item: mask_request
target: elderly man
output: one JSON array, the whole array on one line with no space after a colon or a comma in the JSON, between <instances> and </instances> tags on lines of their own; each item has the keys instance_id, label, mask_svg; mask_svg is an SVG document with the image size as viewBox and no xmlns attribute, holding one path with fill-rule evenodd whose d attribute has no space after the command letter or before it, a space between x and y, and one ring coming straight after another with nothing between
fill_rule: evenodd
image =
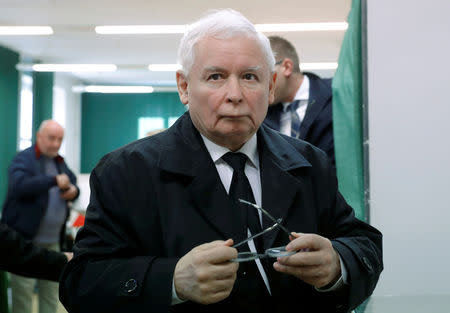
<instances>
[{"instance_id":1,"label":"elderly man","mask_svg":"<svg viewBox=\"0 0 450 313\"><path fill-rule=\"evenodd\" d=\"M65 235L65 224L69 214L68 201L74 200L79 194L75 176L58 153L64 136L64 128L53 120L47 120L42 122L37 134L36 144L18 153L13 160L9 169L8 190L2 213L2 221L18 232L26 239L43 248L60 251ZM36 280L16 275L11 275L12 303L12 313L29 313L32 309L32 298L35 288ZM39 313L53 313L57 311L58 299L58 283L45 280L38 280Z\"/></svg>"},{"instance_id":2,"label":"elderly man","mask_svg":"<svg viewBox=\"0 0 450 313\"><path fill-rule=\"evenodd\" d=\"M281 134L262 125L269 103L273 100L275 79L274 60L268 39L237 11L221 10L206 16L194 24L182 39L179 50L181 69L176 76L181 103L189 105L189 110L171 127L166 131L130 144L105 156L91 173L91 195L84 228L77 234L73 259L63 271L60 298L69 312L245 312L345 312L356 306L372 293L382 269L381 235L376 229L356 219L353 212L338 192L331 164L323 152L307 143Z\"/></svg>"}]
</instances>

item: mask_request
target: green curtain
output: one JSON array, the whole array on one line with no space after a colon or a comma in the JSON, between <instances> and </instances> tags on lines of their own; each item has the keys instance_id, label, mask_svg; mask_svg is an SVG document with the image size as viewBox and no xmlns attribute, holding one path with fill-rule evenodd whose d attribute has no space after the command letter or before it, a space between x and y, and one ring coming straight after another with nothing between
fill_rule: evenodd
<instances>
[{"instance_id":1,"label":"green curtain","mask_svg":"<svg viewBox=\"0 0 450 313\"><path fill-rule=\"evenodd\" d=\"M356 217L367 222L365 208L364 161L363 134L364 130L363 119L364 114L363 107L363 62L362 19L365 8L365 0L353 0L351 10L348 17L348 28L344 36L338 62L338 67L332 82L333 100L333 124L337 173L340 191L348 203L354 208ZM363 313L369 300L367 299L353 311L357 313Z\"/></svg>"},{"instance_id":2,"label":"green curtain","mask_svg":"<svg viewBox=\"0 0 450 313\"><path fill-rule=\"evenodd\" d=\"M362 83L362 62L361 17L361 0L353 0L351 10L348 17L348 28L344 36L338 62L339 65L334 76L332 85L333 95L333 123L335 143L335 149L337 173L340 191L349 204L354 208L356 216L361 220L365 220L364 181L363 146L363 106Z\"/></svg>"}]
</instances>

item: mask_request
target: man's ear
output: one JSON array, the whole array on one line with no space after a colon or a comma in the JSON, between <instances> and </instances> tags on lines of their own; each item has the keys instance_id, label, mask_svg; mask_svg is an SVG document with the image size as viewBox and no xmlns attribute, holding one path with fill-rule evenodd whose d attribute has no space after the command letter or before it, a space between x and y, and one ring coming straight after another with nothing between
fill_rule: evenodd
<instances>
[{"instance_id":1,"label":"man's ear","mask_svg":"<svg viewBox=\"0 0 450 313\"><path fill-rule=\"evenodd\" d=\"M181 102L185 105L187 105L189 101L188 100L188 84L187 79L183 71L177 71L176 74L177 87L180 99Z\"/></svg>"},{"instance_id":2,"label":"man's ear","mask_svg":"<svg viewBox=\"0 0 450 313\"><path fill-rule=\"evenodd\" d=\"M294 63L290 58L285 58L282 63L281 65L282 67L282 72L284 76L288 77L293 73Z\"/></svg>"},{"instance_id":3,"label":"man's ear","mask_svg":"<svg viewBox=\"0 0 450 313\"><path fill-rule=\"evenodd\" d=\"M277 77L277 72L273 72L271 78L269 82L269 105L272 104L273 104L274 98L275 84Z\"/></svg>"}]
</instances>

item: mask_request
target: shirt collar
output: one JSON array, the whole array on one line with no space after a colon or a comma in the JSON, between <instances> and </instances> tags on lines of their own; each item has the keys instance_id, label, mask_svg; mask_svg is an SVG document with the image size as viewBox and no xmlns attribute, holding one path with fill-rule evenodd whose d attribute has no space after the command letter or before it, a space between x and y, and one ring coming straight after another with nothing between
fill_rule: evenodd
<instances>
[{"instance_id":1,"label":"shirt collar","mask_svg":"<svg viewBox=\"0 0 450 313\"><path fill-rule=\"evenodd\" d=\"M308 100L309 98L309 89L310 83L309 78L307 75L303 75L303 80L301 84L299 89L298 89L293 101L298 100ZM286 102L282 104L285 111L287 107L291 102Z\"/></svg>"},{"instance_id":2,"label":"shirt collar","mask_svg":"<svg viewBox=\"0 0 450 313\"><path fill-rule=\"evenodd\" d=\"M34 147L35 154L37 159L38 159L43 155L39 148L37 144L35 144ZM58 154L54 159L59 163L62 163L64 160L64 158Z\"/></svg>"},{"instance_id":3,"label":"shirt collar","mask_svg":"<svg viewBox=\"0 0 450 313\"><path fill-rule=\"evenodd\" d=\"M257 148L257 137L256 132L237 152L243 153L249 158L250 162L255 168L259 168L259 160ZM219 145L208 139L208 138L201 134L201 136L210 155L214 163L220 160L223 155L230 151L229 149Z\"/></svg>"}]
</instances>

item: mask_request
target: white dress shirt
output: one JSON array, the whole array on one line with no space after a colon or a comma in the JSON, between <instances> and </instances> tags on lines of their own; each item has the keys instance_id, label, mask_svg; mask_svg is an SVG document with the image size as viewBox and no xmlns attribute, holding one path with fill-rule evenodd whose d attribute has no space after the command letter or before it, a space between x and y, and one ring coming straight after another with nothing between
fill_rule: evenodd
<instances>
[{"instance_id":1,"label":"white dress shirt","mask_svg":"<svg viewBox=\"0 0 450 313\"><path fill-rule=\"evenodd\" d=\"M295 96L293 101L300 100L299 106L296 111L298 115L301 123L305 116L308 104L309 96L309 92L310 82L308 76L304 74L302 83ZM289 136L291 135L291 116L290 112L288 108L291 102L283 102L283 110L280 116L280 132Z\"/></svg>"}]
</instances>

